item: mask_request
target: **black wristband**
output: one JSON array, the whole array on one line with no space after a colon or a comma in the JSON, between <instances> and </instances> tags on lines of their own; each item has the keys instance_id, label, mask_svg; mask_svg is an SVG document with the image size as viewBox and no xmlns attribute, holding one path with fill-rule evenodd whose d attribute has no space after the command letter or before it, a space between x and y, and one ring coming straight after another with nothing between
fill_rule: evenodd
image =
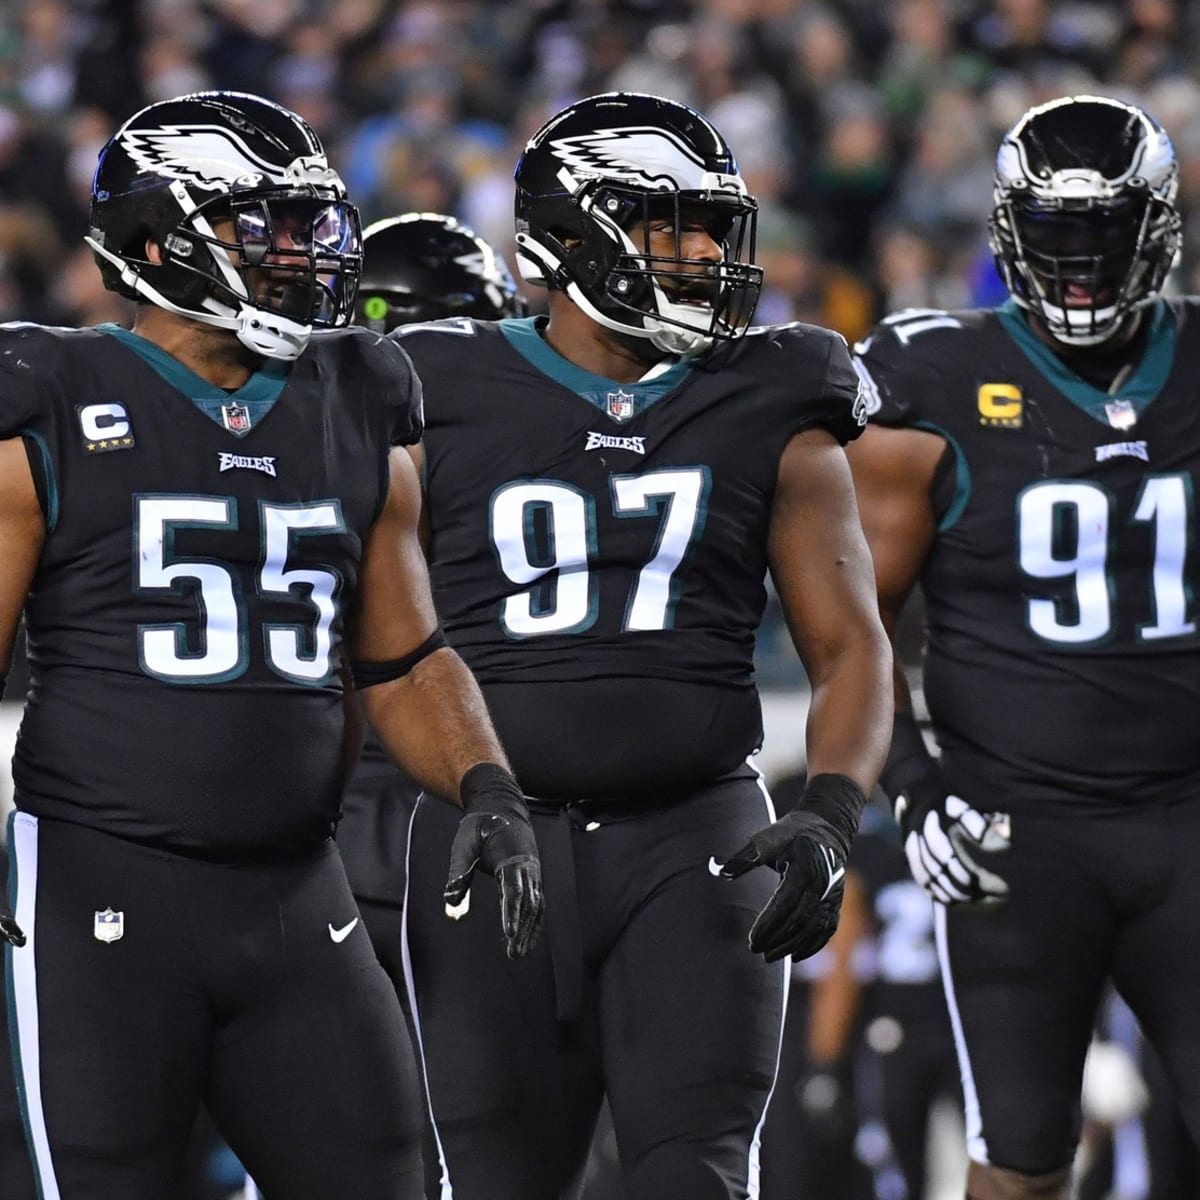
<instances>
[{"instance_id":1,"label":"black wristband","mask_svg":"<svg viewBox=\"0 0 1200 1200\"><path fill-rule=\"evenodd\" d=\"M858 829L861 814L867 802L867 795L857 783L847 776L836 773L825 773L810 777L796 806L797 811L811 813L821 818L829 825L839 841L837 848L841 851L843 858L847 858Z\"/></svg>"},{"instance_id":2,"label":"black wristband","mask_svg":"<svg viewBox=\"0 0 1200 1200\"><path fill-rule=\"evenodd\" d=\"M937 762L930 753L915 717L911 712L903 711L895 714L891 747L881 775L880 783L891 802L903 791L919 780L940 778Z\"/></svg>"},{"instance_id":3,"label":"black wristband","mask_svg":"<svg viewBox=\"0 0 1200 1200\"><path fill-rule=\"evenodd\" d=\"M490 812L495 810L497 797L505 797L524 807L524 796L513 774L502 765L492 762L484 762L476 764L467 770L460 781L459 792L464 811L469 812L486 796L489 801L487 807Z\"/></svg>"}]
</instances>

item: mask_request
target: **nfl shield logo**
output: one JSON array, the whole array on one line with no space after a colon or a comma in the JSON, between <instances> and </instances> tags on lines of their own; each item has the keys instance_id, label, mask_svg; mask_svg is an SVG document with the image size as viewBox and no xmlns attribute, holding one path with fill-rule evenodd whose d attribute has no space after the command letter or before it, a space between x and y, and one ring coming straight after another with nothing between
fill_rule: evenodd
<instances>
[{"instance_id":1,"label":"nfl shield logo","mask_svg":"<svg viewBox=\"0 0 1200 1200\"><path fill-rule=\"evenodd\" d=\"M607 413L614 420L623 421L631 417L634 411L634 394L619 390L607 393Z\"/></svg>"},{"instance_id":2,"label":"nfl shield logo","mask_svg":"<svg viewBox=\"0 0 1200 1200\"><path fill-rule=\"evenodd\" d=\"M248 432L251 427L250 411L247 407L235 403L231 405L222 405L221 412L226 429L237 434Z\"/></svg>"},{"instance_id":3,"label":"nfl shield logo","mask_svg":"<svg viewBox=\"0 0 1200 1200\"><path fill-rule=\"evenodd\" d=\"M1136 424L1138 419L1136 411L1131 403L1125 400L1116 400L1105 404L1105 410L1110 424L1114 429L1123 430L1131 428Z\"/></svg>"},{"instance_id":4,"label":"nfl shield logo","mask_svg":"<svg viewBox=\"0 0 1200 1200\"><path fill-rule=\"evenodd\" d=\"M123 912L115 912L109 907L102 912L98 911L94 913L94 936L99 942L110 943L123 938Z\"/></svg>"}]
</instances>

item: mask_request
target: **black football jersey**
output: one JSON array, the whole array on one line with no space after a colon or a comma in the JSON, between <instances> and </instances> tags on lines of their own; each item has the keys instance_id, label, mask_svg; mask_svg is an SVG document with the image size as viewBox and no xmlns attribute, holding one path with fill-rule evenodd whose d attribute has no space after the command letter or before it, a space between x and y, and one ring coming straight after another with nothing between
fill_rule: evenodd
<instances>
[{"instance_id":1,"label":"black football jersey","mask_svg":"<svg viewBox=\"0 0 1200 1200\"><path fill-rule=\"evenodd\" d=\"M941 742L950 784L981 809L1088 804L1117 806L1140 799L1173 799L1200 776L1200 635L1197 630L1200 583L1196 509L1200 480L1200 303L1190 300L1161 301L1146 314L1150 324L1141 349L1106 392L1081 379L1033 334L1017 306L952 313L924 310L899 313L881 324L859 348L874 422L927 429L944 437L953 453L955 484L940 515L938 534L922 578L928 614L925 696Z\"/></svg>"},{"instance_id":2,"label":"black football jersey","mask_svg":"<svg viewBox=\"0 0 1200 1200\"><path fill-rule=\"evenodd\" d=\"M426 402L425 477L433 590L448 638L478 676L523 786L533 794L555 797L625 795L693 784L736 767L761 741L761 722L752 669L753 638L764 608L768 520L781 452L795 432L816 424L844 441L857 435L865 418L849 353L838 335L804 325L761 329L694 362L676 361L635 384L621 385L589 373L558 355L538 333L538 318L489 324L457 319L396 331L422 379Z\"/></svg>"},{"instance_id":3,"label":"black football jersey","mask_svg":"<svg viewBox=\"0 0 1200 1200\"><path fill-rule=\"evenodd\" d=\"M388 448L420 437L420 391L405 354L394 344L360 329L317 334L295 364L266 364L235 394L214 388L153 344L114 327L78 331L11 324L0 329L0 436L23 436L43 501L48 536L26 607L31 686L13 762L19 808L148 842L211 855L281 853L328 837L337 816L342 774L343 730L340 670L343 610L356 586L362 542L386 497Z\"/></svg>"}]
</instances>

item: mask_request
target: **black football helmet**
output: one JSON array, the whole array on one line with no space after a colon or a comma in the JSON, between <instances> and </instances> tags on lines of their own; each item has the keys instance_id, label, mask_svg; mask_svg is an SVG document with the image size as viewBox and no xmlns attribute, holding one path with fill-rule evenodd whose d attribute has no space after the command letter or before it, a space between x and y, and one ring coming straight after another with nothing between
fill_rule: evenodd
<instances>
[{"instance_id":1,"label":"black football helmet","mask_svg":"<svg viewBox=\"0 0 1200 1200\"><path fill-rule=\"evenodd\" d=\"M1033 313L1057 341L1074 347L1102 344L1121 328L1130 313L1156 300L1179 251L1181 220L1175 205L1180 175L1173 145L1162 127L1140 108L1117 100L1085 95L1056 100L1029 110L1004 137L997 159L993 208L988 235L1000 275L1016 303Z\"/></svg>"},{"instance_id":2,"label":"black football helmet","mask_svg":"<svg viewBox=\"0 0 1200 1200\"><path fill-rule=\"evenodd\" d=\"M529 141L515 169L517 263L525 280L562 290L593 319L611 329L645 339L665 353L692 354L708 348L715 340L737 338L749 327L762 285L762 269L753 264L757 209L724 138L703 115L683 103L651 95L613 92L584 99L555 115ZM681 233L697 216L725 251L720 264L682 258ZM675 256L651 256L647 226L665 217L675 222ZM697 276L705 277L707 296L698 299Z\"/></svg>"},{"instance_id":3,"label":"black football helmet","mask_svg":"<svg viewBox=\"0 0 1200 1200\"><path fill-rule=\"evenodd\" d=\"M134 300L139 297L176 314L232 331L256 354L291 360L301 352L313 328L346 325L351 315L361 267L361 230L357 209L347 201L343 181L329 165L319 139L303 118L263 98L234 92L211 90L151 104L126 121L102 149L93 182L89 242L108 288ZM149 260L146 241L158 244L162 262Z\"/></svg>"},{"instance_id":4,"label":"black football helmet","mask_svg":"<svg viewBox=\"0 0 1200 1200\"><path fill-rule=\"evenodd\" d=\"M414 212L376 222L363 231L364 262L354 320L382 334L398 326L450 317L492 320L524 315L526 307L504 258L472 230L450 215Z\"/></svg>"}]
</instances>

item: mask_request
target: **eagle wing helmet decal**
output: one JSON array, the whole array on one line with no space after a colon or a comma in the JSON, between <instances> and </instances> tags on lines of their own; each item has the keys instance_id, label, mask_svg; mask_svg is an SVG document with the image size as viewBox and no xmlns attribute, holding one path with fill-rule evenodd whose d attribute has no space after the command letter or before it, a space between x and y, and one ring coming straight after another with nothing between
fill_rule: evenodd
<instances>
[{"instance_id":1,"label":"eagle wing helmet decal","mask_svg":"<svg viewBox=\"0 0 1200 1200\"><path fill-rule=\"evenodd\" d=\"M183 180L202 188L218 189L248 175L259 175L272 182L291 182L280 178L278 166L258 157L235 132L213 125L167 125L154 129L130 129L120 135L122 147L138 167L161 176Z\"/></svg>"},{"instance_id":2,"label":"eagle wing helmet decal","mask_svg":"<svg viewBox=\"0 0 1200 1200\"><path fill-rule=\"evenodd\" d=\"M552 139L550 144L563 163L580 177L597 175L653 190L661 188L697 189L701 187L706 165L681 142L672 137L669 131L650 127L630 127L598 130L594 132Z\"/></svg>"}]
</instances>

